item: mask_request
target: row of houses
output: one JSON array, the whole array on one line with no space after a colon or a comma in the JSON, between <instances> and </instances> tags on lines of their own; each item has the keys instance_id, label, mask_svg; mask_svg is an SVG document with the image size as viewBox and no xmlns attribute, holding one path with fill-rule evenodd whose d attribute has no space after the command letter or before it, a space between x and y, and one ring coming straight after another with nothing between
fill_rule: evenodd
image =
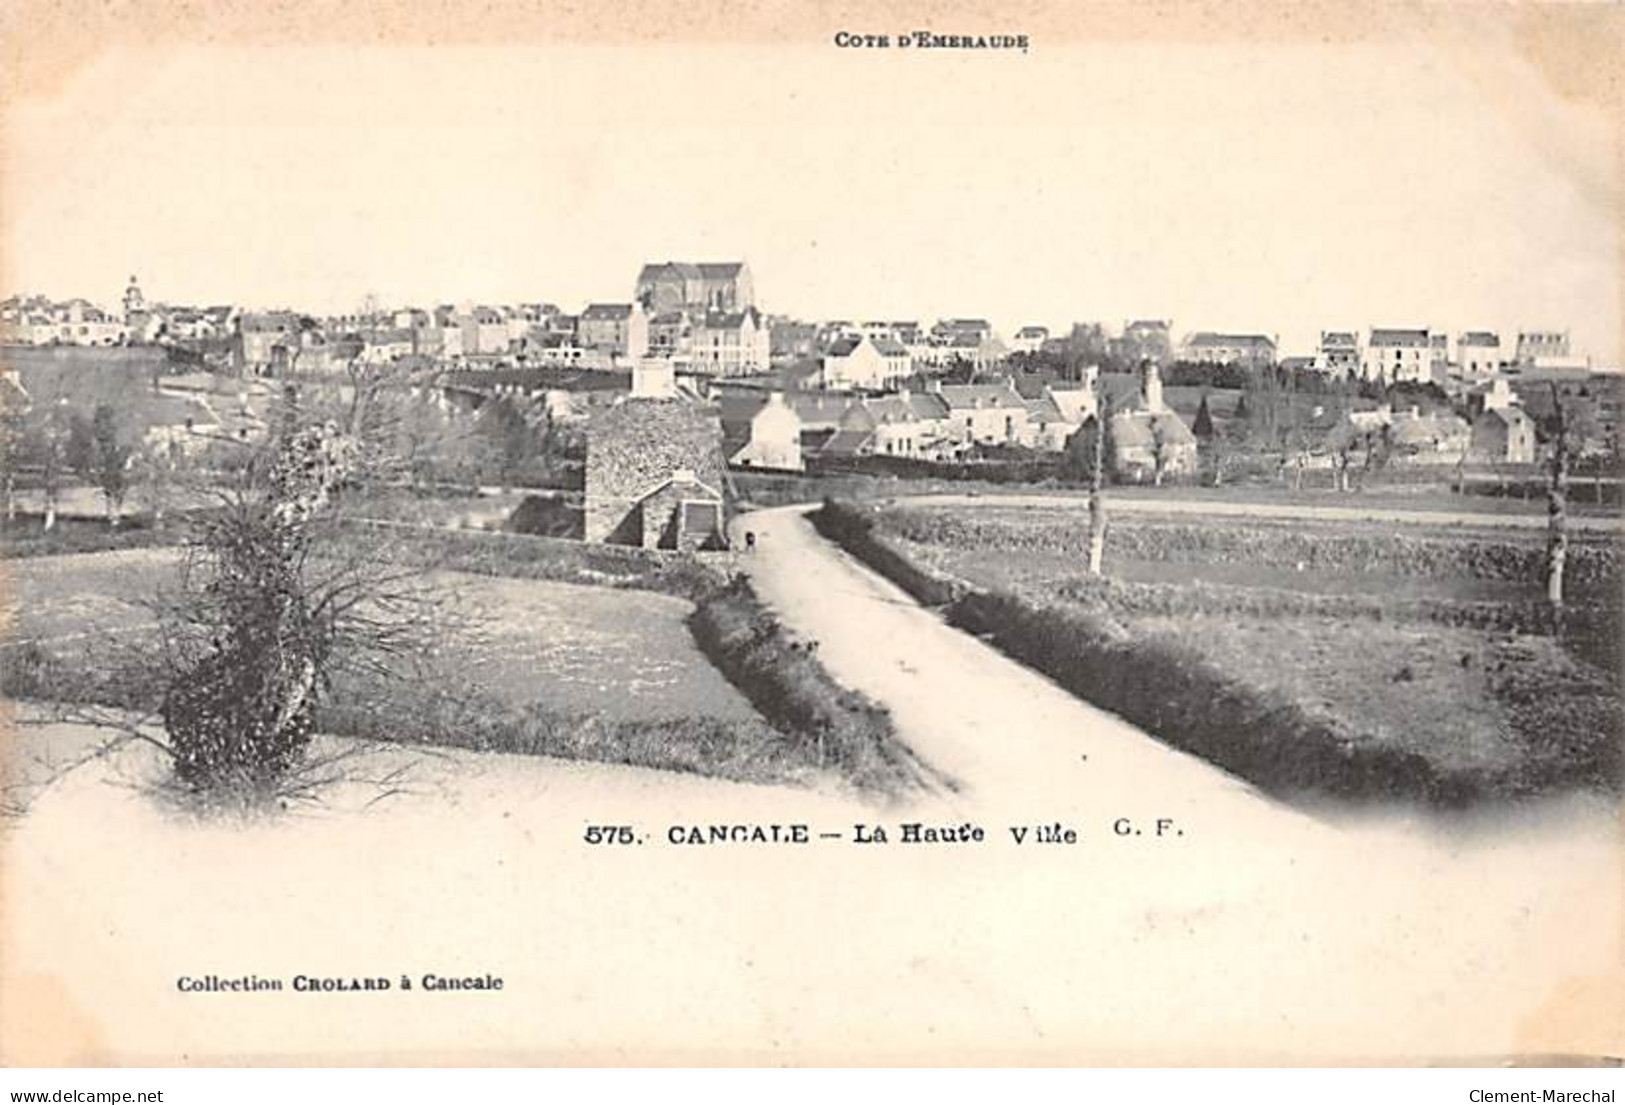
<instances>
[{"instance_id":1,"label":"row of houses","mask_svg":"<svg viewBox=\"0 0 1625 1105\"><path fill-rule=\"evenodd\" d=\"M721 390L719 400L729 463L742 468L803 469L811 458L887 457L946 462L962 460L985 447L1016 447L1055 454L1079 447L1080 433L1098 413L1094 379L1066 385L1034 373L966 385L930 380L923 389L902 388L880 395L809 391ZM1112 409L1113 470L1126 479L1195 469L1196 439L1181 418L1163 402L1159 370L1154 362L1146 362L1137 394Z\"/></svg>"},{"instance_id":2,"label":"row of houses","mask_svg":"<svg viewBox=\"0 0 1625 1105\"><path fill-rule=\"evenodd\" d=\"M1371 328L1363 340L1357 331L1323 331L1313 358L1288 358L1283 364L1328 375L1394 383L1435 383L1448 388L1481 382L1498 375L1514 376L1524 371L1561 367L1589 368L1589 360L1573 356L1567 331L1520 331L1510 347L1504 346L1498 333L1484 329L1460 332L1452 343L1449 333L1425 328Z\"/></svg>"},{"instance_id":3,"label":"row of houses","mask_svg":"<svg viewBox=\"0 0 1625 1105\"><path fill-rule=\"evenodd\" d=\"M883 456L942 460L962 456L976 445L1020 445L1057 451L1094 448L1087 429L1097 424L1093 386L1063 388L1045 381L1023 392L1014 379L971 385L934 384L925 390L868 396L711 386L708 394L679 384L669 362L649 358L634 369L630 394L594 411L587 421L583 533L586 541L693 550L723 547L729 467L800 471L811 456L846 457ZM1112 413L1112 466L1120 476L1137 479L1195 471L1197 441L1179 417L1164 404L1157 367L1151 362L1142 376L1140 394Z\"/></svg>"},{"instance_id":4,"label":"row of houses","mask_svg":"<svg viewBox=\"0 0 1625 1105\"><path fill-rule=\"evenodd\" d=\"M880 395L726 388L717 395L732 465L799 470L810 456L843 457L881 456L936 461L958 461L979 446L1013 446L1057 452L1095 410L1092 389L1043 384L1024 395L1011 378L999 382L955 385L932 381L919 391L906 388Z\"/></svg>"},{"instance_id":5,"label":"row of houses","mask_svg":"<svg viewBox=\"0 0 1625 1105\"><path fill-rule=\"evenodd\" d=\"M43 296L14 296L0 302L0 344L35 345L113 346L140 343L199 340L231 335L237 318L237 309L229 305L193 306L147 301L135 276L131 277L124 295L122 314L108 311L80 297L59 302Z\"/></svg>"},{"instance_id":6,"label":"row of houses","mask_svg":"<svg viewBox=\"0 0 1625 1105\"><path fill-rule=\"evenodd\" d=\"M1282 357L1274 334L1192 331L1175 343L1172 319L1128 319L1114 338L1098 326L1081 328L1099 336L1087 351L1073 348L1075 335L1055 336L1043 325L1022 325L1006 345L986 318L946 318L927 327L914 320L800 322L763 315L757 304L753 273L743 260L723 262L664 261L642 265L626 302L591 302L575 315L543 302L504 305L460 304L313 318L290 311L241 312L230 306L192 307L148 302L133 275L125 292L122 317L79 298L58 303L41 297L13 297L0 304L0 343L110 345L134 342L235 342L237 367L264 374L298 357L311 361L339 354L383 362L416 355L461 368L518 362L621 371L646 356L668 359L679 373L729 378L759 374L792 363L800 375L794 386L841 390L890 389L914 374L967 364L979 374L995 370L1013 353L1079 353L1129 364L1182 361L1254 369L1281 364L1289 369L1392 383L1434 383L1455 387L1534 369L1590 366L1573 355L1567 331L1527 330L1505 345L1494 330L1470 330L1451 336L1427 327L1322 331L1313 355Z\"/></svg>"}]
</instances>

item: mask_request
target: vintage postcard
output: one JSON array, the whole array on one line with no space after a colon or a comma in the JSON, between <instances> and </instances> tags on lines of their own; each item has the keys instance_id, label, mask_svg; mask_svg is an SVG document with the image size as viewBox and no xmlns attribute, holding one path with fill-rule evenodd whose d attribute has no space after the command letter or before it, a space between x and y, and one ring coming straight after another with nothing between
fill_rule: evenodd
<instances>
[{"instance_id":1,"label":"vintage postcard","mask_svg":"<svg viewBox=\"0 0 1625 1105\"><path fill-rule=\"evenodd\" d=\"M9 1065L1246 1064L1615 1063L1625 1054L1620 413L1625 395L1621 126L1625 16L1610 4L950 4L701 5L28 3L0 15L0 381L5 507L0 556L0 1059Z\"/></svg>"}]
</instances>

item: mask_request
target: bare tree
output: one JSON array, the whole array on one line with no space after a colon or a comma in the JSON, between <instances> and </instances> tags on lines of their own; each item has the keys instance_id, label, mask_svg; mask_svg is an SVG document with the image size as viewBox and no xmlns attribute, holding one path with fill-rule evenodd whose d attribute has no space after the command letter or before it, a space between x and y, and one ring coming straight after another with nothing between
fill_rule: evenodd
<instances>
[{"instance_id":1,"label":"bare tree","mask_svg":"<svg viewBox=\"0 0 1625 1105\"><path fill-rule=\"evenodd\" d=\"M62 483L68 466L66 444L69 421L69 413L66 398L61 398L46 406L41 413L31 438L32 449L41 472L43 507L43 530L48 532L55 528Z\"/></svg>"},{"instance_id":2,"label":"bare tree","mask_svg":"<svg viewBox=\"0 0 1625 1105\"><path fill-rule=\"evenodd\" d=\"M1111 399L1105 388L1097 380L1095 428L1090 479L1088 558L1088 569L1090 576L1102 575L1103 556L1107 522L1104 489L1109 444L1108 437L1111 418Z\"/></svg>"},{"instance_id":3,"label":"bare tree","mask_svg":"<svg viewBox=\"0 0 1625 1105\"><path fill-rule=\"evenodd\" d=\"M1548 601L1560 626L1565 599L1564 573L1568 549L1567 509L1569 480L1574 462L1595 449L1601 437L1596 411L1588 396L1582 395L1568 402L1554 381L1550 386L1552 410L1546 421L1551 450L1547 491L1548 530L1545 580Z\"/></svg>"},{"instance_id":4,"label":"bare tree","mask_svg":"<svg viewBox=\"0 0 1625 1105\"><path fill-rule=\"evenodd\" d=\"M8 523L16 521L16 471L25 453L29 404L25 393L9 379L0 381L0 476L4 481L5 515Z\"/></svg>"},{"instance_id":5,"label":"bare tree","mask_svg":"<svg viewBox=\"0 0 1625 1105\"><path fill-rule=\"evenodd\" d=\"M1153 487L1162 487L1172 447L1171 443L1161 421L1153 415L1148 421L1148 426L1152 439L1153 463Z\"/></svg>"}]
</instances>

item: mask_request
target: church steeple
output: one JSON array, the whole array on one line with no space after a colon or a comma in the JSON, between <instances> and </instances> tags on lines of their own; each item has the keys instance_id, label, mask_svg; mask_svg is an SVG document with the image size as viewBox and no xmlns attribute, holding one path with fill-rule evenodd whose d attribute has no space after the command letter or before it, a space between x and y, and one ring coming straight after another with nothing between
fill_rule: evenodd
<instances>
[{"instance_id":1,"label":"church steeple","mask_svg":"<svg viewBox=\"0 0 1625 1105\"><path fill-rule=\"evenodd\" d=\"M127 322L132 314L142 313L145 309L144 298L135 275L132 275L124 295L124 308Z\"/></svg>"},{"instance_id":2,"label":"church steeple","mask_svg":"<svg viewBox=\"0 0 1625 1105\"><path fill-rule=\"evenodd\" d=\"M1162 383L1157 362L1151 358L1146 358L1142 363L1141 370L1142 398L1145 409L1152 413L1160 413L1165 409L1164 404Z\"/></svg>"}]
</instances>

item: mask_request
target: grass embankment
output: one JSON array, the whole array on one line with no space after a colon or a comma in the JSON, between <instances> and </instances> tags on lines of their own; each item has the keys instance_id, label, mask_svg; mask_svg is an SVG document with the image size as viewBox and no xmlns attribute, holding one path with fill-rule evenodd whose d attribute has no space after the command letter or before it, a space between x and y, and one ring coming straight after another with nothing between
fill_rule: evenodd
<instances>
[{"instance_id":1,"label":"grass embankment","mask_svg":"<svg viewBox=\"0 0 1625 1105\"><path fill-rule=\"evenodd\" d=\"M482 678L479 663L451 648L441 662L415 670L411 678L376 681L340 676L319 711L318 728L333 735L628 764L758 783L807 783L833 777L869 798L892 797L921 784L921 773L882 708L837 684L814 656L800 649L742 580L731 580L720 565L681 555L474 531L390 532L385 542L376 526L352 530L358 556L386 552L397 562L434 572L463 571L497 579L551 581L647 591L683 598L693 606L683 623L695 649L755 708L714 709L675 693L669 717L644 704L641 716L625 716L628 681L649 679L653 671L645 663L602 664L594 671L599 703L578 682L565 695L538 665L530 681L512 679L513 633L536 635L538 648L558 646L557 626L526 615L474 648L503 650ZM128 637L74 642L70 645L22 644L0 649L0 694L15 698L96 704L150 712L161 706L160 691L140 642ZM641 656L648 611L615 612L606 601L607 615L588 628L604 637L621 635L629 656ZM150 575L95 573L96 586L127 589L130 600L153 588Z\"/></svg>"},{"instance_id":2,"label":"grass embankment","mask_svg":"<svg viewBox=\"0 0 1625 1105\"><path fill-rule=\"evenodd\" d=\"M0 523L0 560L96 552L177 544L183 539L184 527L172 522L157 527L147 516L127 516L115 527L100 519L58 518L50 531L44 528L42 515L21 514L11 521Z\"/></svg>"},{"instance_id":3,"label":"grass embankment","mask_svg":"<svg viewBox=\"0 0 1625 1105\"><path fill-rule=\"evenodd\" d=\"M1432 598L1422 602L1394 602L1381 584L1365 595L1268 586L1272 573L1296 575L1303 549L1282 535L1223 534L1223 527L1113 527L1107 545L1109 571L1131 552L1177 559L1192 550L1192 575L1224 545L1256 564L1253 586L1090 579L1076 567L1082 540L1073 543L1073 570L1060 572L1044 555L1052 541L1073 541L1076 519L1004 530L968 519L869 510L831 503L813 517L821 531L927 604L945 606L950 622L980 635L1088 700L1277 794L1325 796L1356 800L1395 798L1458 806L1486 797L1531 794L1578 786L1617 790L1620 784L1620 697L1605 671L1577 659L1542 631L1550 618L1538 604ZM1512 571L1528 550L1469 544L1453 551L1421 546L1351 533L1345 542L1308 540L1326 563L1341 562L1350 572L1423 568L1440 573ZM1602 587L1617 578L1617 563L1605 549L1581 557L1578 577ZM1596 621L1618 626L1610 611Z\"/></svg>"}]
</instances>

